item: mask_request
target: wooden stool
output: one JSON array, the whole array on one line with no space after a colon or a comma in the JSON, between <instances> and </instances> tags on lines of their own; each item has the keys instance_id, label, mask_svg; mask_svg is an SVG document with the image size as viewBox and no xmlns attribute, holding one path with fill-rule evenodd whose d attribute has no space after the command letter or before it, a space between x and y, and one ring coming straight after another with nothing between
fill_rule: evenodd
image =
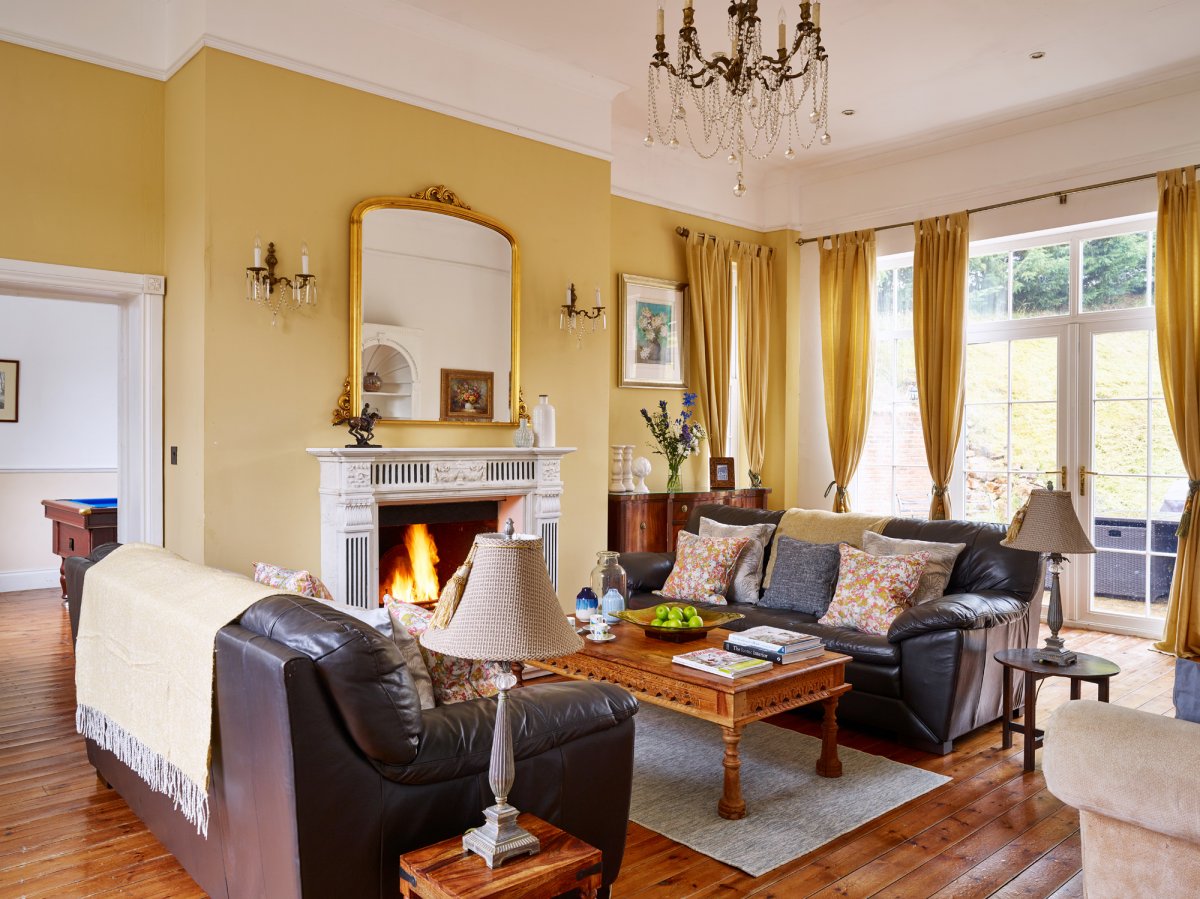
<instances>
[{"instance_id":1,"label":"wooden stool","mask_svg":"<svg viewBox=\"0 0 1200 899\"><path fill-rule=\"evenodd\" d=\"M1109 679L1121 671L1115 663L1097 656L1079 653L1074 664L1066 666L1037 662L1034 657L1038 650L1034 648L1001 650L993 656L1003 667L1003 708L1002 749L1012 748L1012 733L1021 733L1024 737L1024 772L1032 772L1035 766L1035 751L1043 745L1044 732L1036 727L1036 687L1038 682L1047 677L1057 676L1070 678L1070 699L1081 699L1081 681L1097 683L1097 699L1102 702L1109 702ZM1013 670L1024 672L1024 723L1016 723L1013 716Z\"/></svg>"},{"instance_id":2,"label":"wooden stool","mask_svg":"<svg viewBox=\"0 0 1200 899\"><path fill-rule=\"evenodd\" d=\"M407 899L487 899L516 896L526 899L550 899L577 888L584 899L594 899L601 884L601 852L567 833L531 814L522 813L517 824L538 838L542 850L535 855L514 859L495 869L489 869L483 859L476 855L463 853L461 836L456 836L433 845L406 853L400 857L400 893Z\"/></svg>"}]
</instances>

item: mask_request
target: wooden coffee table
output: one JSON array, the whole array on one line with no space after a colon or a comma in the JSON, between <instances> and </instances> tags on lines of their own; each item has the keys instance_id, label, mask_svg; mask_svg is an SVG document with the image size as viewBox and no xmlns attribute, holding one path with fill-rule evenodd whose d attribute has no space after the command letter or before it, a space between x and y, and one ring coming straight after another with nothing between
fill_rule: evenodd
<instances>
[{"instance_id":1,"label":"wooden coffee table","mask_svg":"<svg viewBox=\"0 0 1200 899\"><path fill-rule=\"evenodd\" d=\"M580 652L556 659L527 663L572 679L610 683L622 687L643 701L720 725L725 746L723 795L718 804L718 813L726 819L740 819L747 814L740 783L739 741L746 724L795 708L819 702L824 706L821 755L816 764L817 774L827 777L841 777L842 770L837 751L836 709L839 696L851 689L845 681L845 666L851 657L827 651L816 659L785 665L773 665L770 670L736 679L728 679L672 663L673 656L703 648L721 648L728 632L719 628L701 640L673 643L650 638L632 624L624 623L615 628L616 639L602 644L586 640Z\"/></svg>"}]
</instances>

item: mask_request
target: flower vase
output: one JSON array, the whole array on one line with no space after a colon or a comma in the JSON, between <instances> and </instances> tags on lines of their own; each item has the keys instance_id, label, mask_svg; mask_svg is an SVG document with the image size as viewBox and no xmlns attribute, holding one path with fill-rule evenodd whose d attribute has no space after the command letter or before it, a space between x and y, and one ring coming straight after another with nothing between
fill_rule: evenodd
<instances>
[{"instance_id":1,"label":"flower vase","mask_svg":"<svg viewBox=\"0 0 1200 899\"><path fill-rule=\"evenodd\" d=\"M667 483L667 492L672 493L683 492L682 482L679 465L669 466L669 473Z\"/></svg>"}]
</instances>

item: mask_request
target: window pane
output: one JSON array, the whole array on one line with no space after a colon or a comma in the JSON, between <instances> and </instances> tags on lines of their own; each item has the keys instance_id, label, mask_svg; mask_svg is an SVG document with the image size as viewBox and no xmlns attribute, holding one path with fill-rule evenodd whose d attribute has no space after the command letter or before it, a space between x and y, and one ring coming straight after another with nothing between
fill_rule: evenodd
<instances>
[{"instance_id":1,"label":"window pane","mask_svg":"<svg viewBox=\"0 0 1200 899\"><path fill-rule=\"evenodd\" d=\"M1124 331L1095 334L1093 343L1094 397L1100 399L1145 397L1147 393L1147 383L1150 333L1145 331Z\"/></svg>"},{"instance_id":2,"label":"window pane","mask_svg":"<svg viewBox=\"0 0 1200 899\"><path fill-rule=\"evenodd\" d=\"M928 515L931 497L932 481L927 467L902 466L895 469L895 486L896 514L904 517L917 518L926 518Z\"/></svg>"},{"instance_id":3,"label":"window pane","mask_svg":"<svg viewBox=\"0 0 1200 899\"><path fill-rule=\"evenodd\" d=\"M1170 479L1166 478L1152 478L1150 485L1150 511L1153 522L1152 549L1156 552L1176 553L1178 541L1176 532L1187 495L1187 478Z\"/></svg>"},{"instance_id":4,"label":"window pane","mask_svg":"<svg viewBox=\"0 0 1200 899\"><path fill-rule=\"evenodd\" d=\"M1058 375L1058 353L1057 338L1018 339L1012 342L1012 401L1053 401L1057 399Z\"/></svg>"},{"instance_id":5,"label":"window pane","mask_svg":"<svg viewBox=\"0 0 1200 899\"><path fill-rule=\"evenodd\" d=\"M913 319L913 268L909 267L898 269L896 273L897 282L896 303L896 328L903 330L911 330Z\"/></svg>"},{"instance_id":6,"label":"window pane","mask_svg":"<svg viewBox=\"0 0 1200 899\"><path fill-rule=\"evenodd\" d=\"M1151 556L1150 561L1151 570L1150 575L1150 617L1160 619L1165 619L1166 615L1171 582L1176 562L1175 556Z\"/></svg>"},{"instance_id":7,"label":"window pane","mask_svg":"<svg viewBox=\"0 0 1200 899\"><path fill-rule=\"evenodd\" d=\"M890 466L892 461L893 417L892 404L888 403L873 406L868 426L868 436L866 440L860 465L883 466Z\"/></svg>"},{"instance_id":8,"label":"window pane","mask_svg":"<svg viewBox=\"0 0 1200 899\"><path fill-rule=\"evenodd\" d=\"M1103 518L1135 519L1143 523L1146 519L1146 479L1138 477L1095 476L1090 478L1090 488L1094 490L1094 516L1098 521Z\"/></svg>"},{"instance_id":9,"label":"window pane","mask_svg":"<svg viewBox=\"0 0 1200 899\"><path fill-rule=\"evenodd\" d=\"M919 409L916 403L896 403L894 420L895 434L894 448L895 455L893 461L895 465L918 465L923 463L925 459L924 441L922 432Z\"/></svg>"},{"instance_id":10,"label":"window pane","mask_svg":"<svg viewBox=\"0 0 1200 899\"><path fill-rule=\"evenodd\" d=\"M852 500L855 509L870 513L891 514L892 508L891 467L860 465L857 476L857 491Z\"/></svg>"},{"instance_id":11,"label":"window pane","mask_svg":"<svg viewBox=\"0 0 1200 899\"><path fill-rule=\"evenodd\" d=\"M1084 311L1095 311L1143 307L1148 305L1148 254L1150 239L1150 232L1139 232L1085 241L1082 246L1082 307Z\"/></svg>"},{"instance_id":12,"label":"window pane","mask_svg":"<svg viewBox=\"0 0 1200 899\"><path fill-rule=\"evenodd\" d=\"M965 368L965 397L971 402L1005 401L1008 396L1008 370L1009 358L1007 341L969 344L966 351Z\"/></svg>"},{"instance_id":13,"label":"window pane","mask_svg":"<svg viewBox=\"0 0 1200 899\"><path fill-rule=\"evenodd\" d=\"M1013 318L1025 318L1066 314L1069 310L1069 287L1070 251L1068 243L1017 251L1013 252Z\"/></svg>"},{"instance_id":14,"label":"window pane","mask_svg":"<svg viewBox=\"0 0 1200 899\"><path fill-rule=\"evenodd\" d=\"M966 468L971 470L1002 471L1008 468L1007 406L1000 404L984 405L967 405L964 412L965 446Z\"/></svg>"},{"instance_id":15,"label":"window pane","mask_svg":"<svg viewBox=\"0 0 1200 899\"><path fill-rule=\"evenodd\" d=\"M1147 469L1147 431L1148 403L1144 400L1117 400L1095 402L1094 407L1093 468L1103 474L1145 474Z\"/></svg>"},{"instance_id":16,"label":"window pane","mask_svg":"<svg viewBox=\"0 0 1200 899\"><path fill-rule=\"evenodd\" d=\"M969 322L981 322L1008 319L1008 253L995 254L970 258L968 269L968 306L967 317Z\"/></svg>"},{"instance_id":17,"label":"window pane","mask_svg":"<svg viewBox=\"0 0 1200 899\"><path fill-rule=\"evenodd\" d=\"M888 269L877 272L876 322L879 329L888 330L893 329L893 296L895 276L894 270Z\"/></svg>"},{"instance_id":18,"label":"window pane","mask_svg":"<svg viewBox=\"0 0 1200 899\"><path fill-rule=\"evenodd\" d=\"M1015 515L1017 511L1025 505L1032 490L1036 487L1045 487L1045 481L1040 479L1041 475L1015 473L1011 475L1010 494L1010 506L1011 514Z\"/></svg>"},{"instance_id":19,"label":"window pane","mask_svg":"<svg viewBox=\"0 0 1200 899\"><path fill-rule=\"evenodd\" d=\"M896 341L896 357L897 371L895 389L895 400L917 402L917 390L915 370L915 346L913 338L905 338Z\"/></svg>"},{"instance_id":20,"label":"window pane","mask_svg":"<svg viewBox=\"0 0 1200 899\"><path fill-rule=\"evenodd\" d=\"M1182 476L1186 474L1175 438L1172 431L1164 401L1161 399L1151 400L1152 435L1151 473L1157 475L1177 475Z\"/></svg>"},{"instance_id":21,"label":"window pane","mask_svg":"<svg viewBox=\"0 0 1200 899\"><path fill-rule=\"evenodd\" d=\"M1057 457L1057 404L1053 402L1016 404L1012 406L1012 469L1033 473L1035 482L1041 478L1041 472L1054 470Z\"/></svg>"},{"instance_id":22,"label":"window pane","mask_svg":"<svg viewBox=\"0 0 1200 899\"><path fill-rule=\"evenodd\" d=\"M1007 522L1009 518L1007 506L1007 474L996 474L967 471L965 479L966 515L967 520L995 522Z\"/></svg>"},{"instance_id":23,"label":"window pane","mask_svg":"<svg viewBox=\"0 0 1200 899\"><path fill-rule=\"evenodd\" d=\"M1139 553L1125 553L1101 551L1095 555L1095 595L1092 601L1092 608L1101 611L1140 616L1145 614L1145 593L1146 557Z\"/></svg>"},{"instance_id":24,"label":"window pane","mask_svg":"<svg viewBox=\"0 0 1200 899\"><path fill-rule=\"evenodd\" d=\"M872 398L872 407L891 403L893 399L893 388L895 377L895 340L888 338L876 340L875 347L874 368L874 384Z\"/></svg>"}]
</instances>

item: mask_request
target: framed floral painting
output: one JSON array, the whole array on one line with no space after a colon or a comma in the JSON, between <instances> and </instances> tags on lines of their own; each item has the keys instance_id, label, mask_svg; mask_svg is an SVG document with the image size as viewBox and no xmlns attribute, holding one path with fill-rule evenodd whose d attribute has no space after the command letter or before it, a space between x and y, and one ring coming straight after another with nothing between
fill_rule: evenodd
<instances>
[{"instance_id":1,"label":"framed floral painting","mask_svg":"<svg viewBox=\"0 0 1200 899\"><path fill-rule=\"evenodd\" d=\"M493 421L493 372L447 369L441 369L440 418L444 421Z\"/></svg>"},{"instance_id":2,"label":"framed floral painting","mask_svg":"<svg viewBox=\"0 0 1200 899\"><path fill-rule=\"evenodd\" d=\"M686 388L686 284L622 273L619 277L621 329L619 387Z\"/></svg>"},{"instance_id":3,"label":"framed floral painting","mask_svg":"<svg viewBox=\"0 0 1200 899\"><path fill-rule=\"evenodd\" d=\"M0 422L18 422L19 376L19 360L0 360Z\"/></svg>"}]
</instances>

